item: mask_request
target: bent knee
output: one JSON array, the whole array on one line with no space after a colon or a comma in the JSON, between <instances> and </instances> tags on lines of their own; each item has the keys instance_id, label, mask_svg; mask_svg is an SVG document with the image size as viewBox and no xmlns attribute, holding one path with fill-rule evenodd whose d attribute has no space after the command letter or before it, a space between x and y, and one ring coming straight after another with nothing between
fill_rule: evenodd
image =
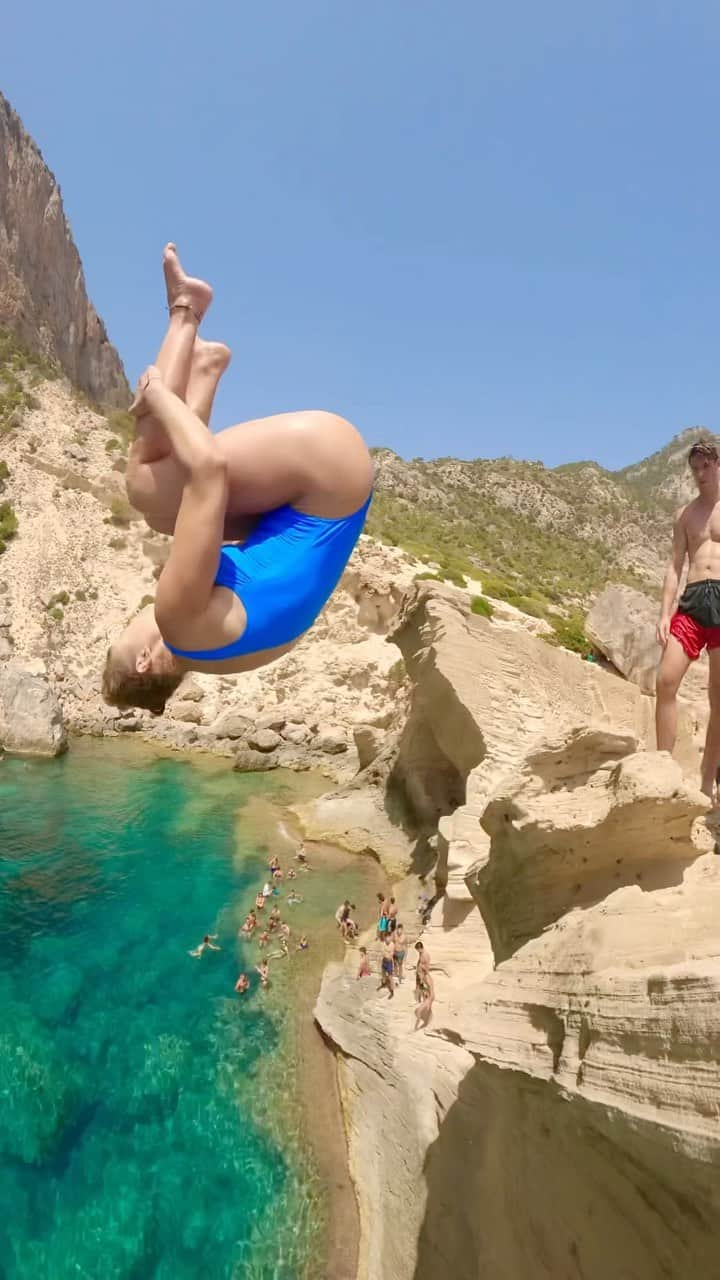
<instances>
[{"instance_id":1,"label":"bent knee","mask_svg":"<svg viewBox=\"0 0 720 1280\"><path fill-rule=\"evenodd\" d=\"M663 671L661 667L656 678L656 697L659 699L668 699L674 697L678 692L684 673L679 675L673 672Z\"/></svg>"}]
</instances>

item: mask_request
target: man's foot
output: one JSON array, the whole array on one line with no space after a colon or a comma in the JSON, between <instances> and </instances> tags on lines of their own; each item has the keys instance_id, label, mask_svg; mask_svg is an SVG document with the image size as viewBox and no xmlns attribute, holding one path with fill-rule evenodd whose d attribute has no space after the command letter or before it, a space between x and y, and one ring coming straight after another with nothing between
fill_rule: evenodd
<instances>
[{"instance_id":1,"label":"man's foot","mask_svg":"<svg viewBox=\"0 0 720 1280\"><path fill-rule=\"evenodd\" d=\"M220 377L230 363L232 354L228 346L220 342L205 341L198 336L195 340L193 351L193 369L197 368L199 372L211 372Z\"/></svg>"},{"instance_id":2,"label":"man's foot","mask_svg":"<svg viewBox=\"0 0 720 1280\"><path fill-rule=\"evenodd\" d=\"M212 300L213 292L209 284L199 279L190 277L186 274L179 260L175 244L171 242L165 246L163 253L163 269L166 283L168 307L171 311L175 308L187 308L200 323Z\"/></svg>"}]
</instances>

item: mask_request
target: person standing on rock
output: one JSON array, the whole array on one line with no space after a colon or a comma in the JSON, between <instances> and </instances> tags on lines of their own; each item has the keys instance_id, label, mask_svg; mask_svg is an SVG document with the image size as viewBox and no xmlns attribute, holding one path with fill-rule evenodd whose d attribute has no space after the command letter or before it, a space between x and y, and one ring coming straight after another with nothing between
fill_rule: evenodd
<instances>
[{"instance_id":1,"label":"person standing on rock","mask_svg":"<svg viewBox=\"0 0 720 1280\"><path fill-rule=\"evenodd\" d=\"M657 638L663 649L656 682L656 741L658 750L673 751L677 733L677 693L691 663L707 648L709 661L709 694L710 714L701 769L701 790L712 799L716 772L720 761L720 454L712 440L700 440L690 448L688 461L698 492L697 497L676 512L673 527L672 554L666 570ZM682 595L677 602L680 580L687 557L689 564L687 583Z\"/></svg>"},{"instance_id":2,"label":"person standing on rock","mask_svg":"<svg viewBox=\"0 0 720 1280\"><path fill-rule=\"evenodd\" d=\"M371 498L373 470L367 447L353 425L333 413L313 411L280 414L228 428L214 437L206 428L218 381L231 356L223 344L196 345L198 327L212 301L212 288L204 281L186 276L173 244L167 244L163 259L170 322L156 362L142 374L131 410L137 420L137 435L129 456L126 480L128 497L153 529L174 535L169 557L160 574L154 603L138 612L108 651L103 678L103 697L114 706L141 706L159 715L187 671L196 670L222 675L256 669L287 653L312 625L333 592L363 528ZM243 545L223 546L244 536Z\"/></svg>"}]
</instances>

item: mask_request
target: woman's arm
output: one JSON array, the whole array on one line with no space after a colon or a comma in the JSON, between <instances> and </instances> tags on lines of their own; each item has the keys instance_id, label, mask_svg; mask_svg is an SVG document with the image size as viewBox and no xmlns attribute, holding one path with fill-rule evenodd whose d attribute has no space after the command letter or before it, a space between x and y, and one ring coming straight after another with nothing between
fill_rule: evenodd
<instances>
[{"instance_id":1,"label":"woman's arm","mask_svg":"<svg viewBox=\"0 0 720 1280\"><path fill-rule=\"evenodd\" d=\"M214 439L204 424L181 399L165 387L157 371L152 366L141 379L140 394L132 408L143 407L152 412L166 430L174 453L187 473L169 557L162 571L156 590L155 612L162 633L167 628L171 635L188 617L201 615L206 609L212 592L222 546L227 496L226 465Z\"/></svg>"}]
</instances>

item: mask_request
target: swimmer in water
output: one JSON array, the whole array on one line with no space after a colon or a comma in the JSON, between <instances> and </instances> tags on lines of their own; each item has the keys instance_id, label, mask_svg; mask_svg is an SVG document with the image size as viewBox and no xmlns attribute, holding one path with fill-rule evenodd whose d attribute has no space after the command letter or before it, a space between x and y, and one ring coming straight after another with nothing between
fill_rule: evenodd
<instances>
[{"instance_id":1,"label":"swimmer in water","mask_svg":"<svg viewBox=\"0 0 720 1280\"><path fill-rule=\"evenodd\" d=\"M221 947L214 945L214 941L219 936L216 934L214 935L205 935L201 943L194 949L187 953L194 958L200 958L205 950L209 949L215 951L221 951Z\"/></svg>"},{"instance_id":2,"label":"swimmer in water","mask_svg":"<svg viewBox=\"0 0 720 1280\"><path fill-rule=\"evenodd\" d=\"M306 936L304 934L297 945L296 950L303 951L309 949L309 942Z\"/></svg>"},{"instance_id":3,"label":"swimmer in water","mask_svg":"<svg viewBox=\"0 0 720 1280\"><path fill-rule=\"evenodd\" d=\"M296 905L303 902L304 900L303 896L296 893L293 888L288 896L286 901L288 906Z\"/></svg>"},{"instance_id":4,"label":"swimmer in water","mask_svg":"<svg viewBox=\"0 0 720 1280\"><path fill-rule=\"evenodd\" d=\"M256 972L259 974L261 985L263 988L267 987L269 980L269 964L267 959L265 957L256 968Z\"/></svg>"},{"instance_id":5,"label":"swimmer in water","mask_svg":"<svg viewBox=\"0 0 720 1280\"><path fill-rule=\"evenodd\" d=\"M125 477L128 499L153 529L172 536L172 542L155 589L155 602L135 615L108 650L102 684L105 700L115 706L142 706L159 715L188 670L224 675L256 669L286 654L311 627L335 589L364 526L371 498L374 465L358 430L337 414L313 410L277 414L211 434L207 425L218 382L231 357L227 346L197 342L197 331L214 295L209 283L187 276L171 242L162 254L170 324L155 362L141 375L130 411L136 418L136 436L130 450Z\"/></svg>"},{"instance_id":6,"label":"swimmer in water","mask_svg":"<svg viewBox=\"0 0 720 1280\"><path fill-rule=\"evenodd\" d=\"M257 918L253 909L248 914L239 932L247 937L251 936L257 925Z\"/></svg>"},{"instance_id":7,"label":"swimmer in water","mask_svg":"<svg viewBox=\"0 0 720 1280\"><path fill-rule=\"evenodd\" d=\"M241 973L238 978L234 988L235 992L242 994L248 991L250 984L247 974Z\"/></svg>"}]
</instances>

